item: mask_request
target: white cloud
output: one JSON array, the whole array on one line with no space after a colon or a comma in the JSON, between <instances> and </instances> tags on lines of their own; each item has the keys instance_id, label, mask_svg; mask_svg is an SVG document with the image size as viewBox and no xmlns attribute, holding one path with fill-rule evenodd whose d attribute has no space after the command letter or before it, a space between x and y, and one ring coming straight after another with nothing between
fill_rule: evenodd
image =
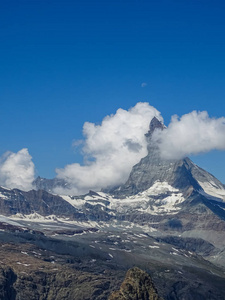
<instances>
[{"instance_id":1,"label":"white cloud","mask_svg":"<svg viewBox=\"0 0 225 300\"><path fill-rule=\"evenodd\" d=\"M225 150L225 118L223 117L217 119L215 118L210 118L206 111L200 112L193 111L193 112L184 115L180 118L176 115L172 117L171 122L168 127L168 128L159 133L159 131L154 134L154 139L161 143L159 143L161 154L163 158L172 159L179 159L189 155L202 153L203 152L207 152L215 149L220 150Z\"/></svg>"},{"instance_id":2,"label":"white cloud","mask_svg":"<svg viewBox=\"0 0 225 300\"><path fill-rule=\"evenodd\" d=\"M90 188L97 191L103 188L120 184L126 181L133 166L141 160L147 153L147 146L145 136L148 130L151 119L155 116L161 121L163 121L160 112L148 104L140 102L128 110L118 109L114 115L106 116L100 125L88 122L84 124L83 129L84 141L73 142L75 147L80 147L84 156L84 166L77 163L68 165L61 169L56 169L57 177L66 180L71 188L65 189L57 189L54 191L58 193L79 194L86 193ZM163 158L172 159L179 159L192 154L197 154L216 149L221 150L225 150L225 118L210 118L207 112L198 112L194 111L181 117L173 116L167 129L162 131L158 130L153 135L154 141L158 143L161 154ZM0 158L0 185L11 188L18 188L24 190L29 190L33 188L32 184L35 174L35 168L30 155L27 149L22 149L16 153L8 152Z\"/></svg>"},{"instance_id":3,"label":"white cloud","mask_svg":"<svg viewBox=\"0 0 225 300\"><path fill-rule=\"evenodd\" d=\"M84 145L82 149L85 159L85 165L81 165L76 163L65 166L65 168L56 170L58 178L64 179L75 188L67 192L76 194L85 193L90 189L99 190L108 186L116 185L126 181L133 165L139 162L139 160L147 154L147 147L145 137L145 133L147 133L151 119L155 116L162 121L161 113L147 103L138 103L127 111L123 109L118 109L115 115L106 116L100 126L93 123L86 122L83 127L83 133L85 138ZM57 192L65 192L67 191L58 189Z\"/></svg>"},{"instance_id":4,"label":"white cloud","mask_svg":"<svg viewBox=\"0 0 225 300\"><path fill-rule=\"evenodd\" d=\"M29 153L28 149L24 148L16 153L8 152L3 155L0 160L0 185L10 188L18 188L24 190L28 190L32 189L32 183L34 179L35 174L35 170L34 165L32 161L32 158Z\"/></svg>"}]
</instances>

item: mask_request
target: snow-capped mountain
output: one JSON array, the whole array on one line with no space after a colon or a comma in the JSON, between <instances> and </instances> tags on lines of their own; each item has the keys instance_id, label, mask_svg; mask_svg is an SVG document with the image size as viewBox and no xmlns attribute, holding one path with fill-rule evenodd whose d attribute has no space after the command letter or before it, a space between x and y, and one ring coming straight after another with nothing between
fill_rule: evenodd
<instances>
[{"instance_id":1,"label":"snow-capped mountain","mask_svg":"<svg viewBox=\"0 0 225 300\"><path fill-rule=\"evenodd\" d=\"M177 160L166 160L161 158L159 149L157 144L152 140L152 136L155 130L163 130L166 128L155 116L150 123L149 131L146 135L148 142L148 155L142 159L139 163L134 166L126 183L120 186L99 192L92 192L83 196L68 196L51 194L50 192L57 186L66 187L67 183L64 181L56 179L49 180L38 177L35 182L37 189L29 192L25 192L14 189L12 190L1 188L0 194L1 204L1 213L8 215L22 214L26 215L37 213L43 216L50 215L55 215L58 217L68 217L72 219L76 218L80 219L105 221L106 220L129 219L129 214L134 215L148 215L148 219L152 216L165 214L170 215L174 215L181 211L186 210L193 201L204 203L209 207L214 206L213 211L221 217L225 218L224 208L225 198L225 190L223 184L212 175L207 172L196 165L188 158Z\"/></svg>"},{"instance_id":2,"label":"snow-capped mountain","mask_svg":"<svg viewBox=\"0 0 225 300\"><path fill-rule=\"evenodd\" d=\"M155 116L151 121L149 127L149 132L145 134L148 142L148 155L142 159L139 163L134 166L126 183L121 185L122 186L105 189L103 191L120 199L146 191L155 184L161 182L164 184L166 183L176 189L180 190L187 198L194 190L205 195L211 199L221 201L225 201L225 188L223 184L211 174L196 165L187 157L183 159L175 160L162 159L160 155L158 144L152 140L152 136L155 130L164 130L166 127ZM54 189L58 187L63 188L69 188L69 184L64 180L56 178L48 179L38 177L33 183L35 190L44 190L50 193L54 193Z\"/></svg>"},{"instance_id":3,"label":"snow-capped mountain","mask_svg":"<svg viewBox=\"0 0 225 300\"><path fill-rule=\"evenodd\" d=\"M152 138L155 130L164 130L165 126L155 118L151 122L146 138L148 142L148 155L134 166L126 183L120 186L97 192L91 191L87 194L79 196L57 195L50 192L57 186L66 187L68 183L56 179L48 180L39 177L35 183L37 189L27 192L16 189L0 188L0 231L17 232L21 235L30 230L36 234L41 232L48 239L56 238L63 242L68 239L73 239L76 245L82 244L83 249L87 249L106 259L115 260L115 264L127 265L132 266L131 262L134 258L136 263L145 266L146 252L153 261L157 270L159 263L164 269L172 265L175 271L183 273L179 268L187 265L209 270L209 272L215 272L214 268L225 268L225 192L224 185L212 175L196 165L188 158L177 160L166 160L161 158L158 146ZM29 237L35 243L39 245L39 234L38 239ZM223 281L223 270L219 278ZM46 243L52 247L52 241ZM189 279L183 279L189 285ZM42 247L44 242L40 241ZM8 236L3 238L8 240ZM213 264L208 266L209 262Z\"/></svg>"},{"instance_id":4,"label":"snow-capped mountain","mask_svg":"<svg viewBox=\"0 0 225 300\"><path fill-rule=\"evenodd\" d=\"M148 140L148 155L142 159L139 163L134 166L126 183L116 188L110 189L109 192L119 197L124 197L142 192L148 189L157 182L167 183L173 187L179 189L187 197L194 191L204 192L209 195L216 198L221 201L225 200L225 190L223 184L212 175L207 172L196 165L188 158L176 160L161 159L160 153L158 145L152 141L152 135L155 130L162 130L166 127L162 123L155 118L154 117L150 124L150 129L146 136Z\"/></svg>"}]
</instances>

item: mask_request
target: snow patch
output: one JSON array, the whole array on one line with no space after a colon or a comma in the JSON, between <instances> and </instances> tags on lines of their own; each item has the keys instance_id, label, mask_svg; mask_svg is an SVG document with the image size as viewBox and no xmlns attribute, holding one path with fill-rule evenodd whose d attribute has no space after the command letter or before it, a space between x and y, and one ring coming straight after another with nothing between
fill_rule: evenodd
<instances>
[{"instance_id":1,"label":"snow patch","mask_svg":"<svg viewBox=\"0 0 225 300\"><path fill-rule=\"evenodd\" d=\"M173 187L166 182L156 181L150 188L136 195L129 196L124 199L115 198L111 195L107 194L103 192L96 193L93 195L87 195L83 198L76 197L75 200L73 197L69 196L60 195L62 198L73 206L78 209L82 209L85 204L87 203L93 206L100 205L107 208L110 215L114 216L115 212L120 213L126 213L133 210L136 210L154 215L168 213L176 213L180 209L178 205L185 200L182 194L179 190Z\"/></svg>"},{"instance_id":2,"label":"snow patch","mask_svg":"<svg viewBox=\"0 0 225 300\"><path fill-rule=\"evenodd\" d=\"M206 196L208 195L212 196L211 199L216 198L213 200L217 200L218 201L220 199L225 202L225 189L223 187L215 185L215 183L211 181L207 182L202 182L198 181L198 182L203 189L206 194Z\"/></svg>"},{"instance_id":3,"label":"snow patch","mask_svg":"<svg viewBox=\"0 0 225 300\"><path fill-rule=\"evenodd\" d=\"M0 198L4 199L8 199L8 197L0 192Z\"/></svg>"}]
</instances>

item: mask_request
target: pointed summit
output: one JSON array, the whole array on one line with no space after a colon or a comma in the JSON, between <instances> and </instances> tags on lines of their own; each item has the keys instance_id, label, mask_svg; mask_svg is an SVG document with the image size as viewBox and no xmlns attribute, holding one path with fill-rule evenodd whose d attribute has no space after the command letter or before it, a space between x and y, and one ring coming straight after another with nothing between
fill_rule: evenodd
<instances>
[{"instance_id":1,"label":"pointed summit","mask_svg":"<svg viewBox=\"0 0 225 300\"><path fill-rule=\"evenodd\" d=\"M154 116L150 123L149 128L150 132L153 132L156 128L163 129L165 128L164 124L155 117Z\"/></svg>"},{"instance_id":2,"label":"pointed summit","mask_svg":"<svg viewBox=\"0 0 225 300\"><path fill-rule=\"evenodd\" d=\"M151 137L153 133L156 129L160 129L162 130L166 128L166 126L160 121L155 117L154 116L150 123L149 128L149 130L147 134L146 135L147 138Z\"/></svg>"}]
</instances>

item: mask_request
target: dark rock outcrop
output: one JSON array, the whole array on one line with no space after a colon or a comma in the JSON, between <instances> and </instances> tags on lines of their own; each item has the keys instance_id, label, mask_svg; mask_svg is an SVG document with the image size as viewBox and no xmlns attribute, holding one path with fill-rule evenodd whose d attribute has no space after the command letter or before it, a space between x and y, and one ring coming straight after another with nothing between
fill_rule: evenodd
<instances>
[{"instance_id":1,"label":"dark rock outcrop","mask_svg":"<svg viewBox=\"0 0 225 300\"><path fill-rule=\"evenodd\" d=\"M158 300L163 299L159 297L156 289L149 274L140 269L136 267L135 267L127 271L127 273L125 279L122 284L119 291L116 291L111 294L108 300Z\"/></svg>"}]
</instances>

